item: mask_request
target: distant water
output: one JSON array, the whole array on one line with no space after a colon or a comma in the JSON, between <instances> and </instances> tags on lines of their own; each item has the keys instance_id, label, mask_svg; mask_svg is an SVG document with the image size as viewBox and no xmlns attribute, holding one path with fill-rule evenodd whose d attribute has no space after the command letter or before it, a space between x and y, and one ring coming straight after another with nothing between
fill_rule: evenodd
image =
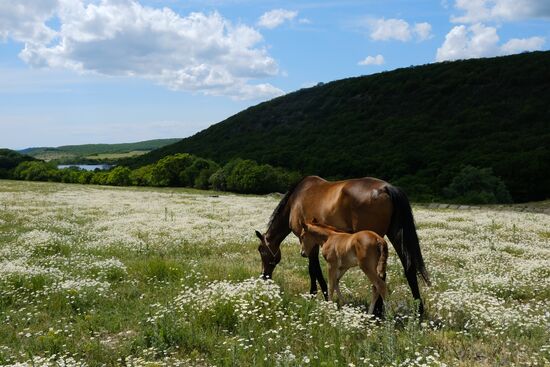
<instances>
[{"instance_id":1,"label":"distant water","mask_svg":"<svg viewBox=\"0 0 550 367\"><path fill-rule=\"evenodd\" d=\"M113 165L103 164L96 165L90 164L74 164L72 165L58 165L57 168L59 169L63 169L71 167L76 167L89 171L93 171L96 169L102 170L106 170L110 169Z\"/></svg>"}]
</instances>

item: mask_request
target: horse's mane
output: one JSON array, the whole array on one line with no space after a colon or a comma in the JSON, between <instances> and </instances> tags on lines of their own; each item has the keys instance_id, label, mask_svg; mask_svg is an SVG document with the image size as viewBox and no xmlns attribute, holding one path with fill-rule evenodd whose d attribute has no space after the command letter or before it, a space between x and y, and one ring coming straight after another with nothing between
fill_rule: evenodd
<instances>
[{"instance_id":1,"label":"horse's mane","mask_svg":"<svg viewBox=\"0 0 550 367\"><path fill-rule=\"evenodd\" d=\"M299 180L299 181L292 185L290 187L274 210L269 220L267 229L268 228L270 228L274 221L276 217L278 217L282 212L287 204L289 200L291 195L293 194L295 190L302 182L304 178L303 178Z\"/></svg>"}]
</instances>

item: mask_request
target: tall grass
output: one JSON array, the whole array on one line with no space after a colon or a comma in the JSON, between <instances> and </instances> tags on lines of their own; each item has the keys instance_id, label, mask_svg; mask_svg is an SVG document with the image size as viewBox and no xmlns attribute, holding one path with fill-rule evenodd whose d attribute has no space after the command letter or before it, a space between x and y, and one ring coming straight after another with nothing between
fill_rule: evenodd
<instances>
[{"instance_id":1,"label":"tall grass","mask_svg":"<svg viewBox=\"0 0 550 367\"><path fill-rule=\"evenodd\" d=\"M422 247L434 286L422 289L427 315L419 320L398 259L391 250L387 275L391 292L385 321L371 319L365 311L369 297L369 283L360 271L352 270L342 279L342 289L349 303L341 308L305 293L309 283L306 261L300 257L297 241L291 237L282 245L283 259L274 274L274 281L259 281L260 265L254 229L262 230L278 200L272 197L224 195L215 198L197 191L106 188L72 185L0 181L0 364L26 366L118 365L279 366L441 366L548 365L550 360L550 245L547 233L550 222L548 215L503 211L481 210L463 211L414 208Z\"/></svg>"}]
</instances>

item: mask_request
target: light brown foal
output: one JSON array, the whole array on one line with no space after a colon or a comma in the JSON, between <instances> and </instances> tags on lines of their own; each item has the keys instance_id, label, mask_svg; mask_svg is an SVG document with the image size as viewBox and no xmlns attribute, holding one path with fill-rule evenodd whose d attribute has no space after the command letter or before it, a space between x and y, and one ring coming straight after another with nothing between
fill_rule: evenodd
<instances>
[{"instance_id":1,"label":"light brown foal","mask_svg":"<svg viewBox=\"0 0 550 367\"><path fill-rule=\"evenodd\" d=\"M372 292L372 298L369 309L369 313L373 313L375 304L379 294L385 302L388 292L385 280L386 268L388 253L388 247L385 239L372 231L364 230L352 234L340 231L333 227L317 223L306 223L303 228L300 238L303 256L308 256L313 248L319 244L322 248L322 253L328 265L329 281L329 290L328 297L332 302L335 290L340 300L344 301L339 286L340 279L349 268L359 266L366 275L373 285Z\"/></svg>"}]
</instances>

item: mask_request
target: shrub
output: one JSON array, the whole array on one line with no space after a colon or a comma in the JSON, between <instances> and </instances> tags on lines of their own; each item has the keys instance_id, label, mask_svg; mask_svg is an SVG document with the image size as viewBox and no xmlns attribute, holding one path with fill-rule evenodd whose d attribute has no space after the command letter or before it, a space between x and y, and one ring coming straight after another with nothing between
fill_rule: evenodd
<instances>
[{"instance_id":1,"label":"shrub","mask_svg":"<svg viewBox=\"0 0 550 367\"><path fill-rule=\"evenodd\" d=\"M23 180L38 181L59 181L59 171L55 165L53 164L40 161L28 161L20 163L15 169L14 172L14 178Z\"/></svg>"},{"instance_id":2,"label":"shrub","mask_svg":"<svg viewBox=\"0 0 550 367\"><path fill-rule=\"evenodd\" d=\"M131 171L130 176L130 182L132 185L143 186L147 186L152 185L152 176L154 165L147 165Z\"/></svg>"},{"instance_id":3,"label":"shrub","mask_svg":"<svg viewBox=\"0 0 550 367\"><path fill-rule=\"evenodd\" d=\"M131 170L126 167L118 166L108 172L106 179L106 184L116 186L128 186L130 183L130 174Z\"/></svg>"},{"instance_id":4,"label":"shrub","mask_svg":"<svg viewBox=\"0 0 550 367\"><path fill-rule=\"evenodd\" d=\"M212 185L217 189L225 189L229 191L244 193L264 194L274 192L285 192L291 184L300 178L299 174L294 172L288 172L282 169L273 167L267 164L259 165L256 161L237 159L229 162L223 169L222 172L216 172L211 178Z\"/></svg>"},{"instance_id":5,"label":"shrub","mask_svg":"<svg viewBox=\"0 0 550 367\"><path fill-rule=\"evenodd\" d=\"M180 183L184 186L193 187L201 189L208 189L210 185L209 180L210 176L218 170L219 166L213 161L201 158L195 158L192 164L185 169L180 173Z\"/></svg>"},{"instance_id":6,"label":"shrub","mask_svg":"<svg viewBox=\"0 0 550 367\"><path fill-rule=\"evenodd\" d=\"M448 198L460 203L481 204L507 203L511 202L511 197L503 181L499 178L493 175L491 168L478 168L471 166L465 166L454 178L449 186L444 189L444 195Z\"/></svg>"},{"instance_id":7,"label":"shrub","mask_svg":"<svg viewBox=\"0 0 550 367\"><path fill-rule=\"evenodd\" d=\"M181 186L180 177L180 173L193 164L196 159L196 157L186 153L181 154L176 154L165 157L157 162L152 170L151 177L151 183L155 186Z\"/></svg>"}]
</instances>

